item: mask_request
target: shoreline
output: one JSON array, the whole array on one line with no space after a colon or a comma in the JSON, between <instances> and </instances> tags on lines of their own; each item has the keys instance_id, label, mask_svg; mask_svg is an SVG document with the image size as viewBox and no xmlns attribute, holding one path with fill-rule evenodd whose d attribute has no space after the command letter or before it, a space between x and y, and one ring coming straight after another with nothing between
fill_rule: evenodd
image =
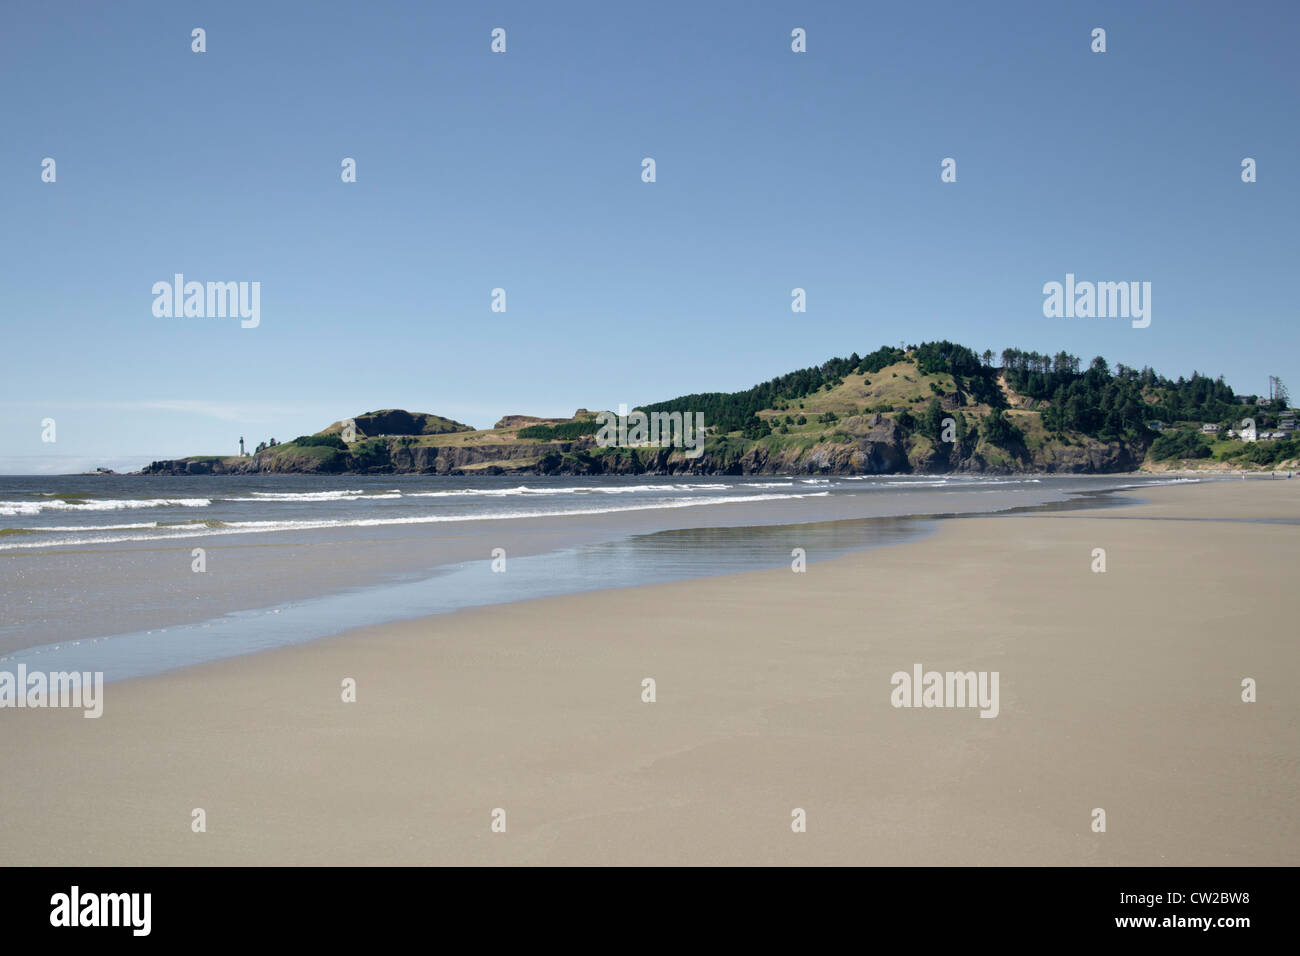
<instances>
[{"instance_id":1,"label":"shoreline","mask_svg":"<svg viewBox=\"0 0 1300 956\"><path fill-rule=\"evenodd\" d=\"M705 547L719 566L653 574L650 580L675 580L786 564L789 548L774 547L773 538L807 535L813 561L846 552L898 542L930 533L932 523L946 517L1015 513L1023 510L1098 507L1091 499L1120 495L1127 486L1105 482L1098 488L1042 490L1034 501L1018 505L1010 495L993 502L960 495L957 511L931 510L951 497L944 489L913 491L887 499L849 495L836 502L814 497L795 502L766 503L761 515L754 504L718 502L692 508L613 512L581 522L565 517L514 519L494 528L492 520L467 520L460 525L461 535L444 533L436 544L396 529L386 536L355 535L335 541L322 540L325 528L302 535L253 535L247 544L235 536L165 539L117 553L153 558L152 569L165 559L186 572L191 544L201 544L216 555L285 551L293 564L310 564L288 580L300 586L306 573L315 590L290 587L257 604L247 582L260 567L223 567L220 588L228 603L220 614L203 613L214 604L178 609L168 618L110 632L64 633L46 641L17 646L0 638L0 663L26 661L84 671L104 670L110 681L326 637L366 617L391 622L478 606L601 589L572 579L567 586L552 586L539 565L550 563L549 577L574 578L571 564L602 548L614 550L610 558L623 566L645 551L660 551L656 536L695 533L708 537ZM475 565L486 565L489 542L535 572L496 579L522 587L512 592L473 574ZM105 545L72 552L67 546L0 556L37 559L79 553L93 562L118 550ZM346 554L348 578L328 577L325 566L336 554ZM766 564L755 565L747 551L759 546L771 552ZM463 583L464 599L443 599L436 592L456 590ZM676 543L694 558L700 541ZM854 517L869 500L874 508L864 517ZM495 597L478 601L472 596L487 589ZM334 615L321 623L328 606ZM245 603L229 605L236 596Z\"/></svg>"},{"instance_id":2,"label":"shoreline","mask_svg":"<svg viewBox=\"0 0 1300 956\"><path fill-rule=\"evenodd\" d=\"M1005 478L1056 477L1083 478L1148 477L1170 474L1181 475L1247 474L1260 476L1281 471L1294 471L1300 463L1289 461L1290 468L1269 468L1248 464L1218 462L1204 468L1166 468L1145 463L1136 469L1102 472L1077 472L1043 471L1030 472L1002 471L969 472L957 471L862 472L854 471L806 473L755 472L742 474L653 471L599 475L564 472L504 471L497 473L466 471L445 474L434 472L372 472L368 471L219 473L204 475L159 474L136 471L117 472L112 470L42 474L13 473L0 475L9 478L67 478L100 477L153 478L179 477L240 479L253 475L260 478L291 478L314 477L324 478L487 477L515 478L542 477L612 477L683 478L762 477L774 479L790 479L810 476L887 478L892 477L928 477Z\"/></svg>"},{"instance_id":3,"label":"shoreline","mask_svg":"<svg viewBox=\"0 0 1300 956\"><path fill-rule=\"evenodd\" d=\"M3 712L16 731L0 739L0 759L25 771L24 787L10 789L0 821L0 861L12 864L624 864L1293 865L1300 859L1294 731L1300 706L1288 690L1300 677L1292 614L1286 608L1296 528L1263 520L1300 518L1300 484L1208 482L1145 490L1148 503L1127 508L963 518L918 541L836 557L798 574L771 570L542 599L387 625L111 686L99 721L65 710ZM889 675L917 663L934 669L1000 672L1000 714L983 720L971 709L894 709ZM1259 679L1258 702L1240 701L1242 677ZM807 810L808 832L791 833L791 808ZM1107 573L1090 571L1093 547L1107 549ZM190 832L194 807L206 810L208 833ZM492 809L507 810L507 833L490 831ZM1106 809L1108 832L1091 832L1092 811ZM642 679L657 680L657 701L642 703ZM339 699L343 679L356 680L357 703Z\"/></svg>"}]
</instances>

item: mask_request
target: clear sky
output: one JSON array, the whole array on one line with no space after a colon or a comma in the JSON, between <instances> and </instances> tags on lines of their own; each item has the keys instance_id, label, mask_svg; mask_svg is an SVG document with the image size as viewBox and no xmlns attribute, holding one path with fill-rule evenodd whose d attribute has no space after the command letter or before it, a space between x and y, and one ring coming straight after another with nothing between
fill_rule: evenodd
<instances>
[{"instance_id":1,"label":"clear sky","mask_svg":"<svg viewBox=\"0 0 1300 956\"><path fill-rule=\"evenodd\" d=\"M1297 298L1300 3L1114 3L416 2L6 3L0 16L0 332L0 471L12 473L134 467L155 458L236 452L238 438L287 440L365 410L402 406L488 427L506 413L562 415L708 390L734 390L834 356L941 337L995 352L1013 346L1154 367L1165 375L1222 374L1238 392L1265 392L1272 373L1300 392ZM1043 285L1070 272L1088 280L1152 282L1152 322L1043 317ZM235 318L156 318L152 286L178 273L188 280L261 282L260 326L245 330ZM1241 182L1242 158L1256 159L1258 182ZM939 181L944 157L957 160L957 182ZM1106 53L1090 52L1092 28L1106 29ZM356 158L357 182L341 182L342 158ZM806 289L807 313L791 312L792 288ZM793 28L807 30L807 53L791 52ZM506 29L506 53L490 52L494 27ZM193 27L206 29L206 53L191 52ZM56 443L42 443L42 418L56 419ZM655 158L657 182L642 182L642 158ZM496 287L506 289L506 313L489 309ZM41 181L43 158L56 160L56 182Z\"/></svg>"}]
</instances>

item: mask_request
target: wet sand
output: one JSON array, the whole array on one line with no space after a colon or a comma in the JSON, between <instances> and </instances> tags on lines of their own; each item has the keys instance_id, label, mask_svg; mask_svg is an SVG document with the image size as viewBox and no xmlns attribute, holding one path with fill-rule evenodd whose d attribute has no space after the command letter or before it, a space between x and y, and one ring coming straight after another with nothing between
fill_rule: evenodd
<instances>
[{"instance_id":1,"label":"wet sand","mask_svg":"<svg viewBox=\"0 0 1300 956\"><path fill-rule=\"evenodd\" d=\"M537 516L500 520L490 517L421 524L334 527L246 534L211 534L158 540L0 550L0 599L8 612L0 621L0 658L20 649L212 621L229 614L318 598L344 589L380 586L412 577L426 577L455 563L486 559L497 547L516 558L669 530L852 520L856 518L989 511L1070 498L1070 490L1113 487L1134 481L1133 475L1050 478L1041 485L1010 490L967 479L967 490L905 486L863 494L819 497L815 488L801 498L601 512L609 500L575 502L575 509L592 513ZM182 479L190 495L218 497L232 493L224 479L193 485ZM192 573L194 548L206 551L207 574ZM166 497L164 488L135 494ZM917 480L939 486L942 477Z\"/></svg>"}]
</instances>

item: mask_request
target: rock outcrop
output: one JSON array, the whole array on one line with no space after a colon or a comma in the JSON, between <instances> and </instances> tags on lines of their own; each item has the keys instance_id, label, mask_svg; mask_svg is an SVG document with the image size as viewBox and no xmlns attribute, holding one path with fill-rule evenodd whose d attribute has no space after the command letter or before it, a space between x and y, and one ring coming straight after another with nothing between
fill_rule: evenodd
<instances>
[{"instance_id":1,"label":"rock outcrop","mask_svg":"<svg viewBox=\"0 0 1300 956\"><path fill-rule=\"evenodd\" d=\"M1086 474L1133 471L1141 464L1142 455L1120 442L1073 445L1048 445L1034 451L965 446L960 443L936 446L924 440L908 439L889 420L844 440L819 442L809 446L769 448L766 444L732 440L711 444L702 455L690 459L681 448L599 448L591 436L575 441L477 443L452 445L407 444L400 438L370 440L365 456L327 449L331 454L294 453L293 446L277 446L277 454L264 453L246 458L210 458L155 461L141 472L154 475L285 474L525 474L582 475L613 474L720 475L956 473L973 474L1043 473Z\"/></svg>"}]
</instances>

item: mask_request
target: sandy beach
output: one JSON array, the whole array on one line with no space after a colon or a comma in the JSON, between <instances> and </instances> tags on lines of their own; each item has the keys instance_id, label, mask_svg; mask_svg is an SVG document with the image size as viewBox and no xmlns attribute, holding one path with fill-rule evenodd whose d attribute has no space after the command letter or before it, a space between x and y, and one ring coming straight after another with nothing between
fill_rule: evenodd
<instances>
[{"instance_id":1,"label":"sandy beach","mask_svg":"<svg viewBox=\"0 0 1300 956\"><path fill-rule=\"evenodd\" d=\"M1296 865L1300 859L1295 561L1300 551L1300 481L1247 480L1142 489L1145 505L1100 510L949 519L924 539L809 564L807 572L765 571L525 602L409 621L106 687L103 718L88 721L76 710L0 711L0 865L447 864ZM999 714L984 720L975 708L894 708L890 676L920 663L925 670L999 673ZM1242 702L1242 679L1258 681L1258 701ZM791 832L793 809L806 810L807 832ZM193 809L206 811L206 833L191 832ZM356 680L356 703L341 701L344 679ZM642 702L642 679L654 678L656 702ZM1094 808L1106 810L1106 832L1092 832ZM1106 573L1094 573L1094 548L1106 549ZM506 832L492 832L493 809L505 810Z\"/></svg>"}]
</instances>

